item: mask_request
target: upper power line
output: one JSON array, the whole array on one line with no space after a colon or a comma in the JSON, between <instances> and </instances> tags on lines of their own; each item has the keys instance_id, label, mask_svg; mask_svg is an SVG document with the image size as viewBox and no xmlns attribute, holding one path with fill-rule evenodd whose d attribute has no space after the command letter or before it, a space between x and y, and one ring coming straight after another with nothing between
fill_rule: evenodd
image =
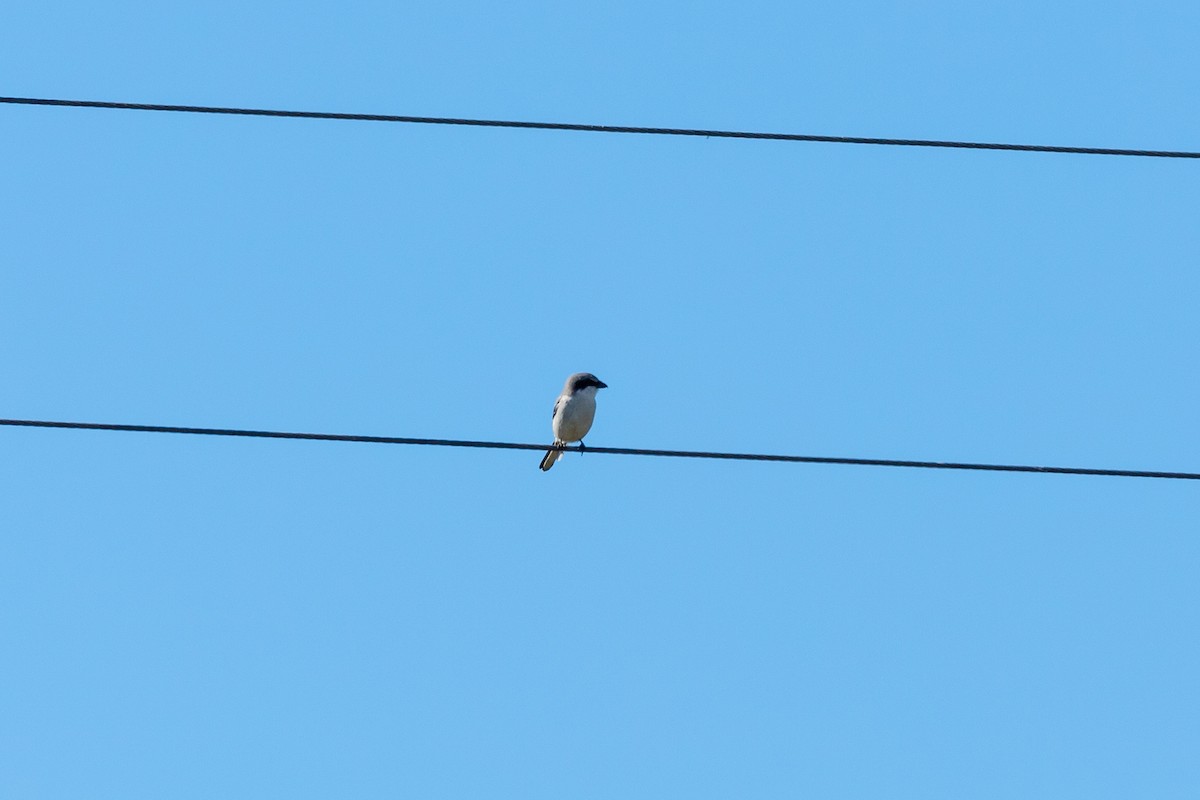
<instances>
[{"instance_id":1,"label":"upper power line","mask_svg":"<svg viewBox=\"0 0 1200 800\"><path fill-rule=\"evenodd\" d=\"M1167 479L1200 480L1200 473L1072 467L1038 466L810 456L667 450L634 448L550 446L543 444L377 436L144 425L53 421L0 419L0 426L178 434L279 439L329 441L472 448L543 451L548 449L603 454L705 459L937 469Z\"/></svg>"},{"instance_id":2,"label":"upper power line","mask_svg":"<svg viewBox=\"0 0 1200 800\"><path fill-rule=\"evenodd\" d=\"M0 103L6 104L252 116L466 126L697 137L942 148L1165 158L1200 158L1200 152L982 142L842 136L700 129L583 124L573 123L521 121L374 114L137 103L42 98L0 97Z\"/></svg>"}]
</instances>

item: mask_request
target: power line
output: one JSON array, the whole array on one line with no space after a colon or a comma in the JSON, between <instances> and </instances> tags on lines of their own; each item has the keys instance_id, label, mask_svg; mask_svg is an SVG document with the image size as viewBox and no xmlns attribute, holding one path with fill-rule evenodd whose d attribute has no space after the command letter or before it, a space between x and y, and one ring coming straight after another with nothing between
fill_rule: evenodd
<instances>
[{"instance_id":1,"label":"power line","mask_svg":"<svg viewBox=\"0 0 1200 800\"><path fill-rule=\"evenodd\" d=\"M573 123L520 121L373 114L137 103L39 98L0 97L0 102L5 104L231 115L462 126L695 137L941 148L1168 158L1200 158L1200 152L978 142L818 135L680 128L579 124Z\"/></svg>"},{"instance_id":2,"label":"power line","mask_svg":"<svg viewBox=\"0 0 1200 800\"><path fill-rule=\"evenodd\" d=\"M606 447L563 447L555 448L568 452L661 457L751 461L938 469L1168 479L1200 480L1200 473L1068 467L1011 465L900 460L712 452ZM495 449L544 451L551 448L545 444L332 434L168 426L0 419L0 426L221 436L236 437L325 441Z\"/></svg>"}]
</instances>

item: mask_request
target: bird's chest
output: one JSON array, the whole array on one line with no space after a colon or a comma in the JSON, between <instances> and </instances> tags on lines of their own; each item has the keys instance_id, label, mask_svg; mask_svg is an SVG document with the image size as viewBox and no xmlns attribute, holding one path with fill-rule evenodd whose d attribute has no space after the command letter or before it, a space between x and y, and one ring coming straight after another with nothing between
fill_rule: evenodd
<instances>
[{"instance_id":1,"label":"bird's chest","mask_svg":"<svg viewBox=\"0 0 1200 800\"><path fill-rule=\"evenodd\" d=\"M584 397L576 397L563 404L555 423L555 436L564 441L579 441L586 435L592 424L594 418L596 406L593 399Z\"/></svg>"}]
</instances>

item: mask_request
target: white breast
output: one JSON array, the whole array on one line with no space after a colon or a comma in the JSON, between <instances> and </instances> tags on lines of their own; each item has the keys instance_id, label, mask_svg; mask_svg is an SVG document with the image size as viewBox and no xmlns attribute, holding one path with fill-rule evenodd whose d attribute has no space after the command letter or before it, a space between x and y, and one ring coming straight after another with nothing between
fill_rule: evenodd
<instances>
[{"instance_id":1,"label":"white breast","mask_svg":"<svg viewBox=\"0 0 1200 800\"><path fill-rule=\"evenodd\" d=\"M595 397L597 387L588 387L568 396L561 397L557 412L553 418L552 429L556 439L566 442L581 441L587 434L593 422L596 408Z\"/></svg>"}]
</instances>

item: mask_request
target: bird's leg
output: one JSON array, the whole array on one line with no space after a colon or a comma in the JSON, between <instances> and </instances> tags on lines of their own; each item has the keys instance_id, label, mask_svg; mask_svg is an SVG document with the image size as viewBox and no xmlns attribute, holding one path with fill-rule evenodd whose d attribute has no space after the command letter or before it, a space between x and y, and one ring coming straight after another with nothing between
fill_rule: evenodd
<instances>
[{"instance_id":1,"label":"bird's leg","mask_svg":"<svg viewBox=\"0 0 1200 800\"><path fill-rule=\"evenodd\" d=\"M580 454L582 455L586 448L586 447L583 441L581 440L579 444Z\"/></svg>"}]
</instances>

